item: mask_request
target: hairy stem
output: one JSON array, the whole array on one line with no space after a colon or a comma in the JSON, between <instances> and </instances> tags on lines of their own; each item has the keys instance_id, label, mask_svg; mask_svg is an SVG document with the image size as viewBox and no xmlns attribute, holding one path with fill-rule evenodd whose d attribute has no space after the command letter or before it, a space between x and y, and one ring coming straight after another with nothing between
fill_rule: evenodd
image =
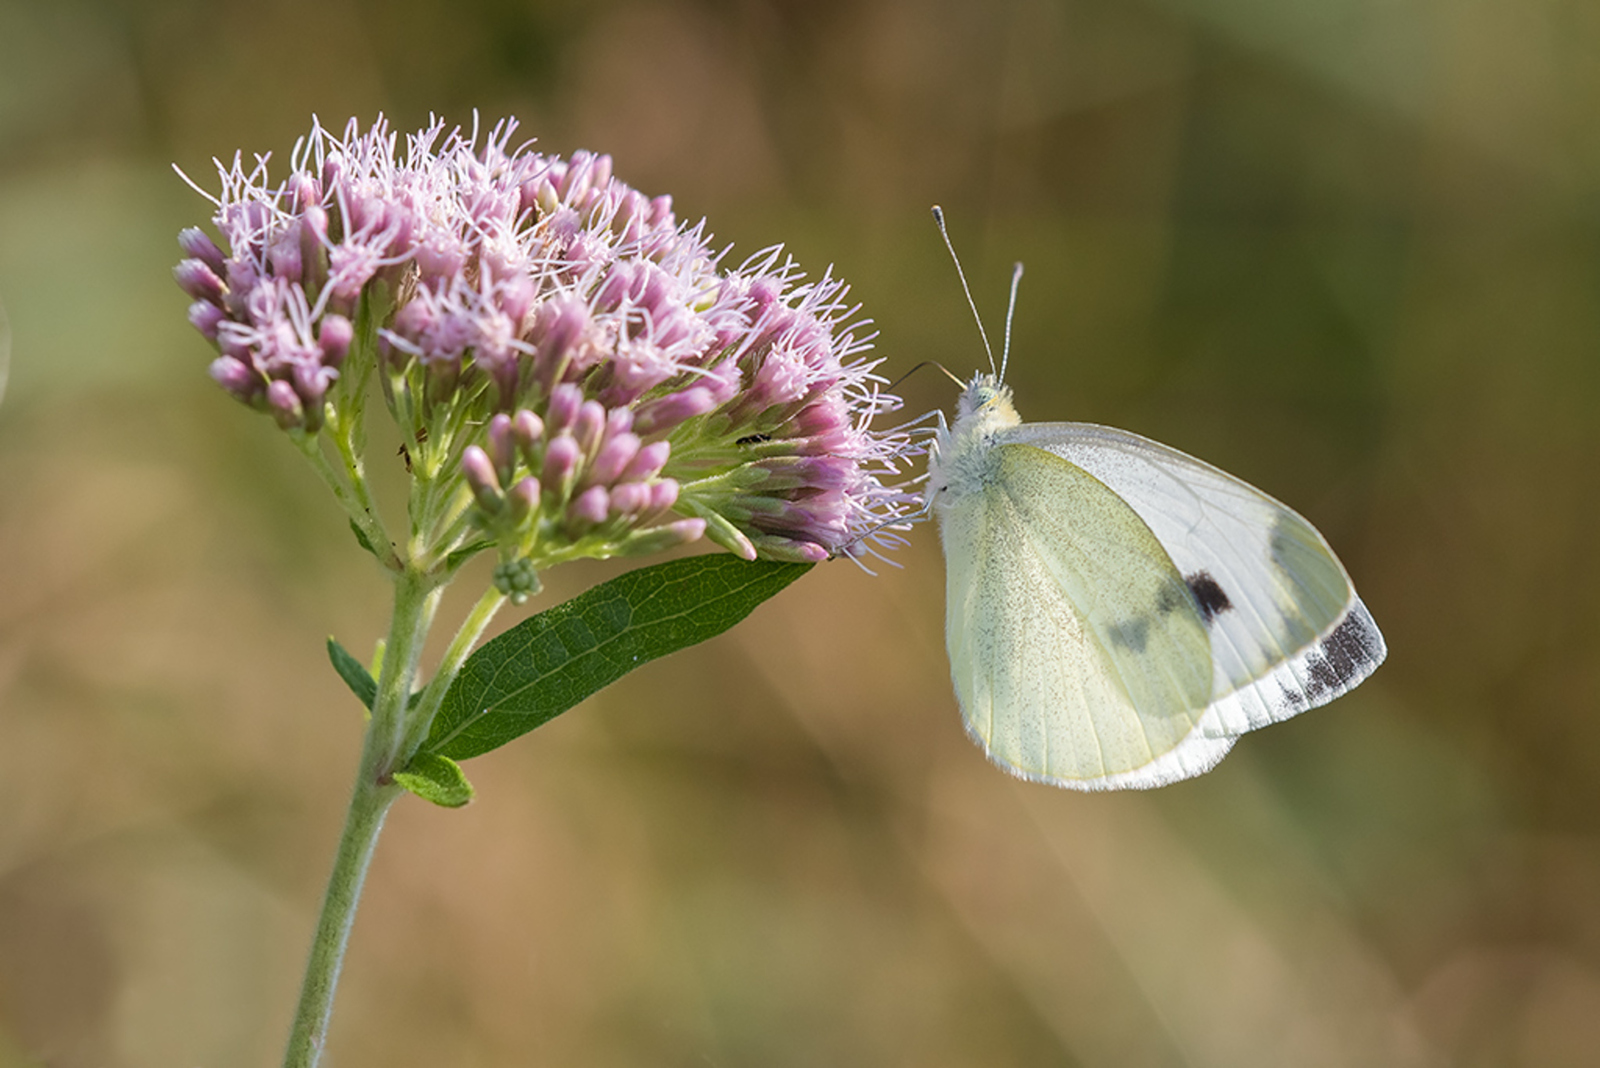
<instances>
[{"instance_id":1,"label":"hairy stem","mask_svg":"<svg viewBox=\"0 0 1600 1068\"><path fill-rule=\"evenodd\" d=\"M507 598L493 586L485 591L461 625L445 653L437 671L422 695L411 717L410 732L405 740L404 751L409 754L415 753L427 738L429 729L445 694L479 639Z\"/></svg>"},{"instance_id":2,"label":"hairy stem","mask_svg":"<svg viewBox=\"0 0 1600 1068\"><path fill-rule=\"evenodd\" d=\"M428 578L406 569L395 576L395 605L380 676L347 817L321 911L284 1060L285 1068L314 1068L323 1053L336 988L363 884L389 807L403 791L390 780L408 732L407 716L410 695L423 647L441 590Z\"/></svg>"}]
</instances>

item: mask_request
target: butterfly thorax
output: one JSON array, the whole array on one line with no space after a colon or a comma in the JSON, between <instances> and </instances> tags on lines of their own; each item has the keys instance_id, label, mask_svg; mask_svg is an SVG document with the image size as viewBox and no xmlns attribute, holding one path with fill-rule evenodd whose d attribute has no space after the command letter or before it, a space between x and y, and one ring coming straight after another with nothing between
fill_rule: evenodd
<instances>
[{"instance_id":1,"label":"butterfly thorax","mask_svg":"<svg viewBox=\"0 0 1600 1068\"><path fill-rule=\"evenodd\" d=\"M1004 431L1020 425L1021 420L1012 403L1012 392L996 375L981 373L976 375L960 396L954 426L938 428L930 457L926 499L935 502L976 492L991 480L997 456L994 450L997 437Z\"/></svg>"}]
</instances>

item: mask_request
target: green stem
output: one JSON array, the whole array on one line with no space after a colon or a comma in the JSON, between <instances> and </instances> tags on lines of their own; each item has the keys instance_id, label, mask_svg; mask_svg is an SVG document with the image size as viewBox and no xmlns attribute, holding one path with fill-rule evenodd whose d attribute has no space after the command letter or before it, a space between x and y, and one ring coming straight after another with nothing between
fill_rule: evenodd
<instances>
[{"instance_id":1,"label":"green stem","mask_svg":"<svg viewBox=\"0 0 1600 1068\"><path fill-rule=\"evenodd\" d=\"M395 785L382 786L364 779L358 783L350 806L306 970L299 1003L284 1060L285 1068L315 1068L323 1052L336 988L362 888L388 808L403 790Z\"/></svg>"},{"instance_id":2,"label":"green stem","mask_svg":"<svg viewBox=\"0 0 1600 1068\"><path fill-rule=\"evenodd\" d=\"M346 457L350 482L341 477L323 452L317 435L291 434L291 438L338 500L380 561L387 567L397 570L401 565L392 550L390 540L367 489L359 463L352 457Z\"/></svg>"},{"instance_id":3,"label":"green stem","mask_svg":"<svg viewBox=\"0 0 1600 1068\"><path fill-rule=\"evenodd\" d=\"M320 1059L326 1039L334 996L362 888L388 808L403 791L390 779L408 732L407 716L409 700L422 650L441 591L429 578L406 569L395 576L394 613L353 794L320 915L284 1060L284 1068L314 1068Z\"/></svg>"},{"instance_id":4,"label":"green stem","mask_svg":"<svg viewBox=\"0 0 1600 1068\"><path fill-rule=\"evenodd\" d=\"M403 753L414 754L426 740L432 723L445 694L479 639L505 601L505 595L492 586L485 591L461 625L444 655L436 672L425 689L412 715L409 733L404 742Z\"/></svg>"},{"instance_id":5,"label":"green stem","mask_svg":"<svg viewBox=\"0 0 1600 1068\"><path fill-rule=\"evenodd\" d=\"M378 532L384 532L381 519L366 480L360 446L355 439L360 432L358 417L354 417L348 425L340 425L335 441L351 487L354 502L363 515L370 517Z\"/></svg>"}]
</instances>

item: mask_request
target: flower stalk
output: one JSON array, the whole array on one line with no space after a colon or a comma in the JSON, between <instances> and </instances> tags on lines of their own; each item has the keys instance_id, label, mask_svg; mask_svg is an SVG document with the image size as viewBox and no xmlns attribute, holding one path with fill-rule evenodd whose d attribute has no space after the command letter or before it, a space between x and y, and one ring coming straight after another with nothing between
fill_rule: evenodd
<instances>
[{"instance_id":1,"label":"flower stalk","mask_svg":"<svg viewBox=\"0 0 1600 1068\"><path fill-rule=\"evenodd\" d=\"M395 576L393 615L355 784L315 933L284 1060L285 1068L314 1068L325 1046L335 992L362 889L387 812L403 791L391 778L408 732L407 714L412 686L418 671L423 648L442 588L414 571L403 571Z\"/></svg>"}]
</instances>

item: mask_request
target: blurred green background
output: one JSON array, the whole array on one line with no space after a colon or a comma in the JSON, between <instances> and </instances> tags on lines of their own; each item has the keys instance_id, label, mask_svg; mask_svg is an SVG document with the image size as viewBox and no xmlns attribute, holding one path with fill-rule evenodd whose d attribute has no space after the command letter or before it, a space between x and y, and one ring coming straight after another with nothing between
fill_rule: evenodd
<instances>
[{"instance_id":1,"label":"blurred green background","mask_svg":"<svg viewBox=\"0 0 1600 1068\"><path fill-rule=\"evenodd\" d=\"M135 1068L276 1064L359 745L360 711L322 659L326 633L366 650L386 625L385 587L313 477L271 426L216 391L171 274L177 230L208 215L169 163L210 184L210 157L288 149L311 120L517 117L545 151L605 150L621 176L747 252L785 241L814 275L832 263L876 322L891 377L930 357L967 374L982 352L927 207L942 202L991 328L999 326L1011 261L1026 260L1011 373L1025 418L1110 422L1162 439L1254 481L1312 518L1339 551L1390 642L1390 661L1352 697L1244 740L1214 774L1147 795L1083 796L1015 782L987 764L961 732L942 650L942 565L931 525L878 577L825 565L723 638L642 670L527 739L468 765L480 800L460 813L403 800L381 844L336 1011L329 1065L1025 1066L1588 1065L1600 1058L1600 697L1600 6L1581 0L863 0L455 0L0 0L0 295L15 334L9 390L0 409L0 1064ZM952 404L954 387L927 371L904 385L910 413ZM577 567L551 576L549 604L607 572Z\"/></svg>"}]
</instances>

